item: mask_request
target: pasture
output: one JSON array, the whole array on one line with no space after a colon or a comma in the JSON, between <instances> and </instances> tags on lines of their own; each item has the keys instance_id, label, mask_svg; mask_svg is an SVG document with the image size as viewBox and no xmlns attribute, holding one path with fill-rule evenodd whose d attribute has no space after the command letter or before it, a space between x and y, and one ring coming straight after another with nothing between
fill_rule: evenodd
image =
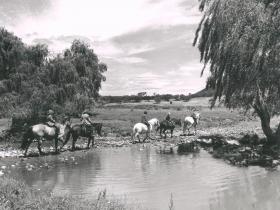
<instances>
[{"instance_id":1,"label":"pasture","mask_svg":"<svg viewBox=\"0 0 280 210\"><path fill-rule=\"evenodd\" d=\"M102 107L97 108L94 110L95 116L92 117L93 122L94 121L103 123L103 131L106 136L129 136L131 133L133 125L140 121L144 110L148 110L148 119L157 118L161 121L165 118L168 112L171 112L171 117L177 118L183 120L185 116L190 116L194 109L198 110L201 114L201 119L197 129L200 133L213 128L231 127L238 124L243 121L251 120L238 110L229 110L223 107L216 107L212 109L209 108L208 98L195 98L188 102L180 101L172 101L172 105L168 102L162 102L158 104L152 101L143 101L139 103L130 103L108 104ZM181 127L176 126L177 135L183 131ZM77 123L77 120L73 121Z\"/></svg>"},{"instance_id":2,"label":"pasture","mask_svg":"<svg viewBox=\"0 0 280 210\"><path fill-rule=\"evenodd\" d=\"M209 134L218 134L226 136L233 136L240 137L245 134L254 132L261 136L263 136L259 120L254 118L249 115L245 116L241 110L230 110L221 106L215 107L212 109L209 108L209 98L205 97L200 98L194 98L187 102L181 101L172 101L172 105L170 102L164 101L160 103L156 103L153 101L142 101L138 103L117 103L107 104L94 108L94 113L91 119L95 122L99 122L103 123L102 132L104 137L98 137L97 140L101 141L108 141L112 140L116 141L125 139L131 136L133 126L140 121L144 110L148 110L148 119L156 118L162 121L166 116L168 112L171 112L171 117L177 118L183 120L186 116L190 116L193 110L198 110L201 114L201 118L197 128L198 132L197 136ZM10 124L10 119L0 119L0 130L7 129ZM182 133L182 127L176 126L173 141ZM72 123L75 124L80 123L80 118L72 118ZM159 135L156 139L160 140ZM16 142L20 141L16 138Z\"/></svg>"}]
</instances>

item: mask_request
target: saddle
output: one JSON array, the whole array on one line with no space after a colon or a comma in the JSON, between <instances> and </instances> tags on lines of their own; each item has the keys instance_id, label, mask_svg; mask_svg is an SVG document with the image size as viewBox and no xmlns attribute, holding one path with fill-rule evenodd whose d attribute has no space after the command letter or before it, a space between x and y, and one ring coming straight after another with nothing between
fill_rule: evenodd
<instances>
[{"instance_id":1,"label":"saddle","mask_svg":"<svg viewBox=\"0 0 280 210\"><path fill-rule=\"evenodd\" d=\"M93 126L91 125L85 124L81 124L81 130L83 135L90 135L88 134L92 133L93 129Z\"/></svg>"},{"instance_id":2,"label":"saddle","mask_svg":"<svg viewBox=\"0 0 280 210\"><path fill-rule=\"evenodd\" d=\"M166 124L168 127L172 127L175 126L175 122L170 120L166 120Z\"/></svg>"},{"instance_id":3,"label":"saddle","mask_svg":"<svg viewBox=\"0 0 280 210\"><path fill-rule=\"evenodd\" d=\"M57 127L55 123L49 122L44 123L49 127L56 129L55 130L56 135L59 135L59 128Z\"/></svg>"}]
</instances>

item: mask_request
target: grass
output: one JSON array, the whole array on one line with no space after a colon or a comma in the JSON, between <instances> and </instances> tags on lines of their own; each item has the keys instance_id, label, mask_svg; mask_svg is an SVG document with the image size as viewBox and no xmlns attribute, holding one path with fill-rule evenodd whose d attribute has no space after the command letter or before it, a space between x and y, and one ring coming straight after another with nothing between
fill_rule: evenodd
<instances>
[{"instance_id":1,"label":"grass","mask_svg":"<svg viewBox=\"0 0 280 210\"><path fill-rule=\"evenodd\" d=\"M54 196L53 194L32 189L22 182L18 181L14 179L3 177L5 178L0 178L0 210L14 209L23 210L41 210L54 209L52 210L67 209L72 210L81 209L88 210L86 209L97 210L111 210L140 209L140 207L136 206L130 206L124 202L117 200L107 199L106 191L100 192L97 197L91 200L85 200L79 197L67 196Z\"/></svg>"},{"instance_id":2,"label":"grass","mask_svg":"<svg viewBox=\"0 0 280 210\"><path fill-rule=\"evenodd\" d=\"M93 117L93 121L102 122L103 124L103 131L108 134L109 133L114 133L122 135L126 135L130 134L135 123L140 122L144 110L148 110L148 118L157 118L161 121L165 118L168 112L171 112L172 117L174 117L183 120L186 116L190 116L192 112L190 109L182 107L179 109L169 106L168 109L162 109L161 107L151 108L152 107L140 108L135 105L135 107L128 107L124 104L122 108L120 104L120 106L114 108L110 107L97 108L95 111L97 115ZM216 108L211 110L207 107L199 108L201 115L201 119L199 127L204 128L223 126L229 125L233 125L245 119L245 117L237 111L230 111L224 108Z\"/></svg>"}]
</instances>

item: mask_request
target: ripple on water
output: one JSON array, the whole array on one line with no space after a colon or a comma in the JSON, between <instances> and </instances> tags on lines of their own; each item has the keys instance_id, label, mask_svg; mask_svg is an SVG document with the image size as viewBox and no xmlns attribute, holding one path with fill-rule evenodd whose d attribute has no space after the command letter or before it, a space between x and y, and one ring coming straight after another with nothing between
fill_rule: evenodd
<instances>
[{"instance_id":1,"label":"ripple on water","mask_svg":"<svg viewBox=\"0 0 280 210\"><path fill-rule=\"evenodd\" d=\"M41 189L48 188L58 194L65 193L76 195L84 195L89 198L106 188L108 193L118 197L129 197L128 202L133 202L138 201L146 206L156 209L167 209L170 197L172 192L175 208L179 209L257 209L270 209L267 207L275 207L279 199L280 183L279 178L279 172L268 172L264 169L257 167L241 168L228 165L222 160L214 159L206 152L202 150L199 154L181 155L169 155L156 153L155 147L147 145L136 145L131 147L119 148L113 148L94 150L87 153L80 159L74 158L79 164L66 164L58 160L51 163L55 167L42 173L35 171L31 174L24 173L24 169L17 172L26 179L30 185Z\"/></svg>"}]
</instances>

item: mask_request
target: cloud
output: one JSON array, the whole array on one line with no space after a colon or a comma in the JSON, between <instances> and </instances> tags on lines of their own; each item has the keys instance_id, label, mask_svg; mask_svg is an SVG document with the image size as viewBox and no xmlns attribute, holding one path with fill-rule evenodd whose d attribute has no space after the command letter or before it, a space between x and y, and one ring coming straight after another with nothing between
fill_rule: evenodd
<instances>
[{"instance_id":1,"label":"cloud","mask_svg":"<svg viewBox=\"0 0 280 210\"><path fill-rule=\"evenodd\" d=\"M193 5L196 0L186 0L188 1L179 0L157 1L153 3L148 0L122 0L118 1L106 0L83 0L79 1L73 0L38 0L39 4L34 0L25 1L13 0L12 4L5 3L5 8L12 8L7 11L13 11L15 7L24 8L20 10L21 19L13 18L13 13L3 13L8 17L13 19L14 31L18 34L25 34L31 31L35 31L42 36L48 37L49 36L72 35L78 33L83 36L94 36L100 39L108 39L108 38L142 28L153 26L173 25L184 24L195 24L199 22L198 11L187 11L182 4L184 2ZM30 6L35 5L34 9ZM37 11L36 15L34 11Z\"/></svg>"},{"instance_id":2,"label":"cloud","mask_svg":"<svg viewBox=\"0 0 280 210\"><path fill-rule=\"evenodd\" d=\"M119 58L115 58L115 60L123 64L127 64L125 63L129 64L144 63L146 62L146 60L142 58L136 57L123 57Z\"/></svg>"},{"instance_id":3,"label":"cloud","mask_svg":"<svg viewBox=\"0 0 280 210\"><path fill-rule=\"evenodd\" d=\"M197 25L201 18L197 0L110 0L33 0L11 0L3 2L0 7L0 19L9 30L22 37L23 41L29 44L47 44L52 53L58 53L69 47L75 38L87 42L94 49L101 61L109 65L106 74L107 79L102 88L101 94L108 95L133 94L142 91L164 93L186 93L196 91L204 87L205 78L200 78L201 67L198 50L191 45Z\"/></svg>"}]
</instances>

